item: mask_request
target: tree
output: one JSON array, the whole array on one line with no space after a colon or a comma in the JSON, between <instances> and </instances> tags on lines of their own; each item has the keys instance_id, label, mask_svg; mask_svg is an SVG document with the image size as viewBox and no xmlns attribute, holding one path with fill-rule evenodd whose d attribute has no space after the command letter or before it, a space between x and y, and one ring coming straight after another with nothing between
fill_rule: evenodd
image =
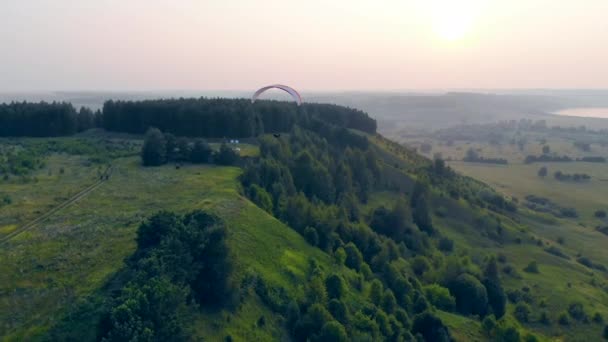
<instances>
[{"instance_id":1,"label":"tree","mask_svg":"<svg viewBox=\"0 0 608 342\"><path fill-rule=\"evenodd\" d=\"M435 232L429 210L427 200L425 196L418 196L413 212L413 220L420 229L430 235L434 235Z\"/></svg>"},{"instance_id":2,"label":"tree","mask_svg":"<svg viewBox=\"0 0 608 342\"><path fill-rule=\"evenodd\" d=\"M530 273L534 273L538 274L539 272L539 270L538 265L536 261L531 261L524 269L524 271Z\"/></svg>"},{"instance_id":3,"label":"tree","mask_svg":"<svg viewBox=\"0 0 608 342\"><path fill-rule=\"evenodd\" d=\"M390 289L387 289L384 294L382 298L382 308L385 312L389 314L393 314L397 306L397 302L395 297L393 293Z\"/></svg>"},{"instance_id":4,"label":"tree","mask_svg":"<svg viewBox=\"0 0 608 342\"><path fill-rule=\"evenodd\" d=\"M550 152L550 147L548 145L544 145L542 148L542 153L545 154L549 154Z\"/></svg>"},{"instance_id":5,"label":"tree","mask_svg":"<svg viewBox=\"0 0 608 342\"><path fill-rule=\"evenodd\" d=\"M348 342L348 337L345 329L343 325L335 321L331 321L324 324L322 328L317 341L322 342Z\"/></svg>"},{"instance_id":6,"label":"tree","mask_svg":"<svg viewBox=\"0 0 608 342\"><path fill-rule=\"evenodd\" d=\"M451 283L449 287L450 291L454 296L456 300L456 307L459 312L466 315L475 314L483 316L486 312L488 304L488 299L487 292L484 286L480 283L478 279L471 275L465 273L460 275L453 281Z\"/></svg>"},{"instance_id":7,"label":"tree","mask_svg":"<svg viewBox=\"0 0 608 342\"><path fill-rule=\"evenodd\" d=\"M369 295L369 297L370 301L378 306L380 306L384 289L382 284L378 279L374 279L371 284Z\"/></svg>"},{"instance_id":8,"label":"tree","mask_svg":"<svg viewBox=\"0 0 608 342\"><path fill-rule=\"evenodd\" d=\"M163 164L166 160L166 144L164 136L160 130L156 128L151 128L147 131L142 150L142 161L144 166L158 166Z\"/></svg>"},{"instance_id":9,"label":"tree","mask_svg":"<svg viewBox=\"0 0 608 342\"><path fill-rule=\"evenodd\" d=\"M443 323L440 318L437 317L427 311L421 314L415 316L412 328L412 333L422 335L425 341L447 342L451 341L450 335L447 327Z\"/></svg>"},{"instance_id":10,"label":"tree","mask_svg":"<svg viewBox=\"0 0 608 342\"><path fill-rule=\"evenodd\" d=\"M239 158L239 154L231 147L224 143L220 147L219 151L215 157L215 162L220 165L227 165L227 166L236 164Z\"/></svg>"},{"instance_id":11,"label":"tree","mask_svg":"<svg viewBox=\"0 0 608 342\"><path fill-rule=\"evenodd\" d=\"M333 299L334 298L339 299L343 296L346 291L346 286L345 288L344 280L338 274L333 274L327 277L325 284L329 298Z\"/></svg>"},{"instance_id":12,"label":"tree","mask_svg":"<svg viewBox=\"0 0 608 342\"><path fill-rule=\"evenodd\" d=\"M305 228L303 235L307 242L313 246L318 246L319 242L319 237L316 229L310 226Z\"/></svg>"},{"instance_id":13,"label":"tree","mask_svg":"<svg viewBox=\"0 0 608 342\"><path fill-rule=\"evenodd\" d=\"M424 292L431 304L439 309L446 311L450 311L454 309L455 305L455 299L450 293L448 289L441 286L437 284L431 284L424 287Z\"/></svg>"},{"instance_id":14,"label":"tree","mask_svg":"<svg viewBox=\"0 0 608 342\"><path fill-rule=\"evenodd\" d=\"M496 263L496 258L492 257L485 266L483 284L486 289L488 296L488 303L495 317L499 319L505 314L506 308L506 302L507 298L500 280L497 262Z\"/></svg>"},{"instance_id":15,"label":"tree","mask_svg":"<svg viewBox=\"0 0 608 342\"><path fill-rule=\"evenodd\" d=\"M548 172L548 170L546 166L541 167L538 171L538 173L537 173L539 177L543 177L543 178L547 176Z\"/></svg>"},{"instance_id":16,"label":"tree","mask_svg":"<svg viewBox=\"0 0 608 342\"><path fill-rule=\"evenodd\" d=\"M344 324L347 324L349 319L348 314L348 310L346 306L343 302L339 300L334 298L329 301L328 305L328 309L332 316L340 322Z\"/></svg>"},{"instance_id":17,"label":"tree","mask_svg":"<svg viewBox=\"0 0 608 342\"><path fill-rule=\"evenodd\" d=\"M360 270L361 265L363 261L363 258L361 253L355 245L351 242L347 243L344 248L346 252L346 258L345 265L350 268L357 270L357 271Z\"/></svg>"},{"instance_id":18,"label":"tree","mask_svg":"<svg viewBox=\"0 0 608 342\"><path fill-rule=\"evenodd\" d=\"M193 163L208 163L212 153L212 151L210 147L205 140L197 139L194 144L193 148L190 152L190 161Z\"/></svg>"},{"instance_id":19,"label":"tree","mask_svg":"<svg viewBox=\"0 0 608 342\"><path fill-rule=\"evenodd\" d=\"M531 313L531 310L528 304L524 303L518 303L515 308L514 313L515 318L519 321L523 323L525 323L529 322L529 318Z\"/></svg>"}]
</instances>

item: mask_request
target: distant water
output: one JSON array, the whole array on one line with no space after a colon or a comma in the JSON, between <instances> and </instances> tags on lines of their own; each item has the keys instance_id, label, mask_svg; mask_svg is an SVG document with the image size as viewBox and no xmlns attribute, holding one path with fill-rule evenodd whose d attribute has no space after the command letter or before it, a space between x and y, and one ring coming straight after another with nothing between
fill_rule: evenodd
<instances>
[{"instance_id":1,"label":"distant water","mask_svg":"<svg viewBox=\"0 0 608 342\"><path fill-rule=\"evenodd\" d=\"M604 118L608 119L608 107L590 107L588 108L574 108L557 111L555 114L559 115L568 116L584 117L599 118Z\"/></svg>"}]
</instances>

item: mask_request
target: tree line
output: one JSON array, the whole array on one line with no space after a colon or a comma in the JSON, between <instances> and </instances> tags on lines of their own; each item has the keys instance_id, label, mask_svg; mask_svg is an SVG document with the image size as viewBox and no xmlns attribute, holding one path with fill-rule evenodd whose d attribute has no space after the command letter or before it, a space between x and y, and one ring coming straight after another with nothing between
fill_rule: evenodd
<instances>
[{"instance_id":1,"label":"tree line","mask_svg":"<svg viewBox=\"0 0 608 342\"><path fill-rule=\"evenodd\" d=\"M326 104L304 104L300 106L287 102L269 101L258 101L252 105L248 99L217 99L200 98L196 99L176 99L133 101L108 101L103 105L102 124L106 130L142 134L150 127L156 127L165 132L180 136L219 138L228 137L254 137L264 133L288 132L296 124L307 126L316 118L333 125L359 130L372 134L376 132L376 122L362 111L341 106Z\"/></svg>"},{"instance_id":2,"label":"tree line","mask_svg":"<svg viewBox=\"0 0 608 342\"><path fill-rule=\"evenodd\" d=\"M222 99L198 98L184 99L173 99L134 101L105 101L102 111L94 112L87 108L76 110L72 104L64 102L41 103L16 102L0 105L0 136L66 136L95 127L99 127L111 131L143 134L151 127L159 128L164 132L180 136L215 138L232 137L254 137L264 133L288 132L296 124L306 127L313 128L319 120L334 126L358 130L375 135L377 125L376 121L360 110L329 104L303 104L299 106L288 102L270 101L257 101L252 105L248 99Z\"/></svg>"},{"instance_id":3,"label":"tree line","mask_svg":"<svg viewBox=\"0 0 608 342\"><path fill-rule=\"evenodd\" d=\"M171 162L188 162L196 164L201 164L213 162L220 165L235 165L240 159L239 153L233 148L229 146L225 142L221 144L219 151L214 152L208 143L203 138L196 138L176 137L169 133L163 134L158 128L151 128L147 131L141 151L142 162L144 166L159 166Z\"/></svg>"},{"instance_id":4,"label":"tree line","mask_svg":"<svg viewBox=\"0 0 608 342\"><path fill-rule=\"evenodd\" d=\"M70 103L62 102L45 103L14 102L8 103L0 104L0 136L24 136L43 137L66 136L98 126L100 122L101 112L94 112L87 108L83 107L78 111Z\"/></svg>"}]
</instances>

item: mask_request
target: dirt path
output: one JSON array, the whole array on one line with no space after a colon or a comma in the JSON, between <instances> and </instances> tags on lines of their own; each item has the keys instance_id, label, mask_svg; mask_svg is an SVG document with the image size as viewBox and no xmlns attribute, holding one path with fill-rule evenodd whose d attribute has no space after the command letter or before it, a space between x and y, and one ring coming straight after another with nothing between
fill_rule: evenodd
<instances>
[{"instance_id":1,"label":"dirt path","mask_svg":"<svg viewBox=\"0 0 608 342\"><path fill-rule=\"evenodd\" d=\"M93 191L100 186L105 182L109 180L112 172L112 166L108 166L108 167L97 182L87 187L76 194L56 207L52 209L26 224L18 228L14 231L0 239L0 245L2 245L16 236L32 228L45 220L62 209L63 209L69 206Z\"/></svg>"}]
</instances>

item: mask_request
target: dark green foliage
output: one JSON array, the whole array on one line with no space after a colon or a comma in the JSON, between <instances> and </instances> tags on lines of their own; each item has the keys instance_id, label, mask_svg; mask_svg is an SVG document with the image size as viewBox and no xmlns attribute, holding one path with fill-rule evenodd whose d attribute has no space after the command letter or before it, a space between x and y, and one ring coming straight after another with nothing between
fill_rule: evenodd
<instances>
[{"instance_id":1,"label":"dark green foliage","mask_svg":"<svg viewBox=\"0 0 608 342\"><path fill-rule=\"evenodd\" d=\"M336 274L332 274L326 279L325 283L328 295L330 299L338 299L342 298L346 291L346 287L342 278L342 277Z\"/></svg>"},{"instance_id":2,"label":"dark green foliage","mask_svg":"<svg viewBox=\"0 0 608 342\"><path fill-rule=\"evenodd\" d=\"M539 270L538 265L536 261L531 261L524 269L525 272L532 273L536 273L536 274L540 273Z\"/></svg>"},{"instance_id":3,"label":"dark green foliage","mask_svg":"<svg viewBox=\"0 0 608 342\"><path fill-rule=\"evenodd\" d=\"M523 323L525 323L529 322L531 311L530 306L525 303L518 303L515 308L514 313L514 317L519 321Z\"/></svg>"},{"instance_id":4,"label":"dark green foliage","mask_svg":"<svg viewBox=\"0 0 608 342\"><path fill-rule=\"evenodd\" d=\"M558 318L558 323L563 326L566 326L570 324L570 319L569 321L568 314L565 312L561 312Z\"/></svg>"},{"instance_id":5,"label":"dark green foliage","mask_svg":"<svg viewBox=\"0 0 608 342\"><path fill-rule=\"evenodd\" d=\"M603 334L602 335L604 339L608 340L608 325L606 325L603 330Z\"/></svg>"},{"instance_id":6,"label":"dark green foliage","mask_svg":"<svg viewBox=\"0 0 608 342\"><path fill-rule=\"evenodd\" d=\"M207 141L200 139L195 140L193 148L190 152L190 156L189 160L193 163L197 164L200 163L208 163L212 153L211 147L205 142ZM167 151L169 151L169 147L167 147Z\"/></svg>"},{"instance_id":7,"label":"dark green foliage","mask_svg":"<svg viewBox=\"0 0 608 342\"><path fill-rule=\"evenodd\" d=\"M94 123L93 113L87 109L81 109L80 115L70 103L47 103L43 102L37 103L15 102L9 104L5 103L0 104L0 136L22 136L45 137L65 136L74 134L78 131L92 128Z\"/></svg>"},{"instance_id":8,"label":"dark green foliage","mask_svg":"<svg viewBox=\"0 0 608 342\"><path fill-rule=\"evenodd\" d=\"M226 166L235 165L239 159L239 154L231 147L224 143L220 147L219 151L216 155L214 159L215 163Z\"/></svg>"},{"instance_id":9,"label":"dark green foliage","mask_svg":"<svg viewBox=\"0 0 608 342\"><path fill-rule=\"evenodd\" d=\"M546 325L550 325L551 324L551 320L549 317L549 316L548 312L543 310L540 315L539 318L539 322Z\"/></svg>"},{"instance_id":10,"label":"dark green foliage","mask_svg":"<svg viewBox=\"0 0 608 342\"><path fill-rule=\"evenodd\" d=\"M261 208L271 214L273 210L273 203L272 198L268 192L263 188L255 184L254 184L249 187L248 192L249 198L257 205Z\"/></svg>"},{"instance_id":11,"label":"dark green foliage","mask_svg":"<svg viewBox=\"0 0 608 342\"><path fill-rule=\"evenodd\" d=\"M484 331L487 335L491 335L492 331L493 331L497 324L495 317L492 315L488 315L483 319L482 323L482 327Z\"/></svg>"},{"instance_id":12,"label":"dark green foliage","mask_svg":"<svg viewBox=\"0 0 608 342\"><path fill-rule=\"evenodd\" d=\"M390 289L387 289L384 294L382 298L382 304L381 306L384 311L389 314L393 314L397 306L397 302L395 297L393 293Z\"/></svg>"},{"instance_id":13,"label":"dark green foliage","mask_svg":"<svg viewBox=\"0 0 608 342\"><path fill-rule=\"evenodd\" d=\"M495 330L494 341L505 342L520 342L521 340L520 334L517 328L503 321L500 321Z\"/></svg>"},{"instance_id":14,"label":"dark green foliage","mask_svg":"<svg viewBox=\"0 0 608 342\"><path fill-rule=\"evenodd\" d=\"M374 279L371 284L369 296L370 301L380 307L381 303L384 290L383 285L378 279Z\"/></svg>"},{"instance_id":15,"label":"dark green foliage","mask_svg":"<svg viewBox=\"0 0 608 342\"><path fill-rule=\"evenodd\" d=\"M347 342L348 338L344 326L338 322L334 321L326 323L321 330L319 336L315 341L324 342Z\"/></svg>"},{"instance_id":16,"label":"dark green foliage","mask_svg":"<svg viewBox=\"0 0 608 342\"><path fill-rule=\"evenodd\" d=\"M594 212L594 216L597 218L606 218L607 216L607 214L605 210L598 210Z\"/></svg>"},{"instance_id":17,"label":"dark green foliage","mask_svg":"<svg viewBox=\"0 0 608 342\"><path fill-rule=\"evenodd\" d=\"M141 154L142 160L144 166L158 166L164 164L166 161L166 142L164 136L160 130L156 128L151 128L147 131Z\"/></svg>"},{"instance_id":18,"label":"dark green foliage","mask_svg":"<svg viewBox=\"0 0 608 342\"><path fill-rule=\"evenodd\" d=\"M424 291L425 295L433 306L445 311L450 311L454 310L455 306L455 299L450 293L448 289L441 286L437 284L432 284L424 287Z\"/></svg>"},{"instance_id":19,"label":"dark green foliage","mask_svg":"<svg viewBox=\"0 0 608 342\"><path fill-rule=\"evenodd\" d=\"M540 168L537 174L538 174L539 177L546 177L548 173L548 170L546 166L544 166Z\"/></svg>"},{"instance_id":20,"label":"dark green foliage","mask_svg":"<svg viewBox=\"0 0 608 342\"><path fill-rule=\"evenodd\" d=\"M312 227L306 227L303 234L305 238L308 242L309 243L314 246L318 246L319 242L319 239L318 234L316 229Z\"/></svg>"},{"instance_id":21,"label":"dark green foliage","mask_svg":"<svg viewBox=\"0 0 608 342\"><path fill-rule=\"evenodd\" d=\"M419 196L414 204L413 215L413 220L416 225L423 231L430 235L434 235L435 231L430 214L428 206L428 202L424 194L423 196Z\"/></svg>"},{"instance_id":22,"label":"dark green foliage","mask_svg":"<svg viewBox=\"0 0 608 342\"><path fill-rule=\"evenodd\" d=\"M594 323L603 323L604 321L604 319L601 313L597 312L596 312L593 317L592 319Z\"/></svg>"},{"instance_id":23,"label":"dark green foliage","mask_svg":"<svg viewBox=\"0 0 608 342\"><path fill-rule=\"evenodd\" d=\"M492 257L488 262L484 271L483 285L486 289L488 297L488 304L496 318L500 319L505 314L507 297L504 291L500 278L498 270L498 266L495 258Z\"/></svg>"},{"instance_id":24,"label":"dark green foliage","mask_svg":"<svg viewBox=\"0 0 608 342\"><path fill-rule=\"evenodd\" d=\"M335 319L344 324L347 324L349 320L349 316L348 309L344 303L344 302L334 298L329 301L328 306L328 310Z\"/></svg>"},{"instance_id":25,"label":"dark green foliage","mask_svg":"<svg viewBox=\"0 0 608 342\"><path fill-rule=\"evenodd\" d=\"M467 315L474 314L483 316L486 312L488 304L488 297L486 289L477 278L469 274L461 274L453 281L451 283L449 287L450 291L454 296L456 300L456 309L461 313Z\"/></svg>"},{"instance_id":26,"label":"dark green foliage","mask_svg":"<svg viewBox=\"0 0 608 342\"><path fill-rule=\"evenodd\" d=\"M425 257L421 256L417 256L411 261L412 269L417 276L421 276L426 272L431 269L431 265L430 264Z\"/></svg>"},{"instance_id":27,"label":"dark green foliage","mask_svg":"<svg viewBox=\"0 0 608 342\"><path fill-rule=\"evenodd\" d=\"M440 342L447 341L451 341L451 338L448 329L439 318L428 312L425 312L415 316L412 328L412 333L416 334L420 334L424 337L425 341L435 341Z\"/></svg>"},{"instance_id":28,"label":"dark green foliage","mask_svg":"<svg viewBox=\"0 0 608 342\"><path fill-rule=\"evenodd\" d=\"M452 252L454 248L454 241L446 237L441 237L438 244L438 248L442 251L448 253L448 252Z\"/></svg>"},{"instance_id":29,"label":"dark green foliage","mask_svg":"<svg viewBox=\"0 0 608 342\"><path fill-rule=\"evenodd\" d=\"M146 100L137 102L127 101L106 101L103 108L103 127L108 130L141 134L151 125L176 135L219 138L228 137L253 137L263 133L289 132L296 123L309 125L311 129L315 129L315 122L321 119L325 122L341 127L357 129L372 134L376 131L376 122L361 111L340 106L325 104L304 104L298 107L291 103L271 101L257 101L254 105L245 99L212 99L201 98L193 99ZM327 131L323 132L337 142L352 138L348 133L340 130Z\"/></svg>"},{"instance_id":30,"label":"dark green foliage","mask_svg":"<svg viewBox=\"0 0 608 342\"><path fill-rule=\"evenodd\" d=\"M226 229L218 218L201 211L196 211L182 217L168 212L162 212L154 216L140 226L137 237L138 249L128 261L130 279L101 324L100 336L111 341L137 340L170 341L187 340L184 331L185 310L191 303L190 298L194 298L199 305L214 306L224 304L235 294L230 282L232 266L226 241Z\"/></svg>"},{"instance_id":31,"label":"dark green foliage","mask_svg":"<svg viewBox=\"0 0 608 342\"><path fill-rule=\"evenodd\" d=\"M352 242L349 243L344 246L346 253L346 259L345 264L346 266L356 270L359 270L363 261L363 258L360 251L358 249Z\"/></svg>"},{"instance_id":32,"label":"dark green foliage","mask_svg":"<svg viewBox=\"0 0 608 342\"><path fill-rule=\"evenodd\" d=\"M578 321L582 321L584 322L588 321L588 317L584 309L583 304L579 302L574 302L576 303L571 303L568 308L568 314L574 319Z\"/></svg>"}]
</instances>

